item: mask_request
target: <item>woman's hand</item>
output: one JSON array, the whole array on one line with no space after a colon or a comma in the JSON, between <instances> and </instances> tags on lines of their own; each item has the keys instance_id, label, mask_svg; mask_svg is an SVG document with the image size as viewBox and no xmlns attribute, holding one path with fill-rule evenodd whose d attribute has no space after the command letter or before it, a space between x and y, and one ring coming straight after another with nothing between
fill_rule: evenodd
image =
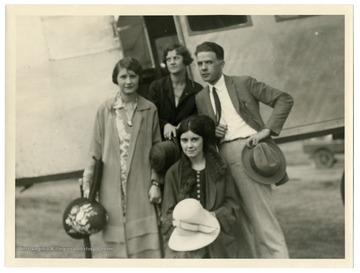
<instances>
[{"instance_id":1,"label":"woman's hand","mask_svg":"<svg viewBox=\"0 0 360 273\"><path fill-rule=\"evenodd\" d=\"M176 137L176 130L177 128L171 124L169 123L167 123L164 127L164 138L167 139L171 139L172 137Z\"/></svg>"},{"instance_id":2,"label":"woman's hand","mask_svg":"<svg viewBox=\"0 0 360 273\"><path fill-rule=\"evenodd\" d=\"M149 201L154 204L160 204L162 200L161 195L161 191L159 187L160 186L153 185L150 187L149 194Z\"/></svg>"},{"instance_id":3,"label":"woman's hand","mask_svg":"<svg viewBox=\"0 0 360 273\"><path fill-rule=\"evenodd\" d=\"M80 186L81 184L83 192L83 197L88 198L89 198L90 188L90 184L89 182L85 180L85 182L81 177L78 181Z\"/></svg>"}]
</instances>

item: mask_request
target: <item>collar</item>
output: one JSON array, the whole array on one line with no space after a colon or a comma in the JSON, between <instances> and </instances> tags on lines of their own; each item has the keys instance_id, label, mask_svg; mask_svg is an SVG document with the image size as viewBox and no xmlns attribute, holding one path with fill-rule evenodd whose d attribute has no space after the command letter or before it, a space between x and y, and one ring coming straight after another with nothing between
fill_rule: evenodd
<instances>
[{"instance_id":1,"label":"collar","mask_svg":"<svg viewBox=\"0 0 360 273\"><path fill-rule=\"evenodd\" d=\"M125 108L125 104L122 100L120 92L118 92L115 98L114 102L112 106L113 109L118 109ZM136 98L136 103L137 105L138 98Z\"/></svg>"},{"instance_id":2,"label":"collar","mask_svg":"<svg viewBox=\"0 0 360 273\"><path fill-rule=\"evenodd\" d=\"M196 91L194 81L187 76L187 74L186 73L185 80L185 89L184 87L185 94L189 94L197 92ZM163 84L165 88L170 90L173 91L172 83L170 75L168 75L164 77L164 79Z\"/></svg>"},{"instance_id":3,"label":"collar","mask_svg":"<svg viewBox=\"0 0 360 273\"><path fill-rule=\"evenodd\" d=\"M153 105L151 102L144 98L140 95L138 95L137 106L137 111L147 110L153 107ZM114 104L116 100L117 96L114 99L114 97L109 99L105 101L105 107L110 111L115 109L114 106Z\"/></svg>"},{"instance_id":4,"label":"collar","mask_svg":"<svg viewBox=\"0 0 360 273\"><path fill-rule=\"evenodd\" d=\"M218 90L224 90L226 88L224 75L222 74L220 78L215 84L215 85L208 84L210 92L212 92L213 87L215 87L217 91Z\"/></svg>"},{"instance_id":5,"label":"collar","mask_svg":"<svg viewBox=\"0 0 360 273\"><path fill-rule=\"evenodd\" d=\"M112 106L113 109L117 109L124 108L124 106L123 102L121 98L120 92L118 92L115 98L114 102Z\"/></svg>"}]
</instances>

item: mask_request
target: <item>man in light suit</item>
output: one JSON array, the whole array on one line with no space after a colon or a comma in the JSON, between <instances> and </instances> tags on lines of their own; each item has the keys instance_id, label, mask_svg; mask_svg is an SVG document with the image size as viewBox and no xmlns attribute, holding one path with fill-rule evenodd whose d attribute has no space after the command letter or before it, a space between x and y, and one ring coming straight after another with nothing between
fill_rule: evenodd
<instances>
[{"instance_id":1,"label":"man in light suit","mask_svg":"<svg viewBox=\"0 0 360 273\"><path fill-rule=\"evenodd\" d=\"M247 256L257 258L289 258L288 251L283 233L276 216L272 201L272 189L271 185L259 183L246 173L242 160L242 152L244 148L256 145L263 140L268 139L279 134L288 116L293 105L293 98L289 95L247 76L225 76L222 71L225 64L224 59L224 50L220 45L210 42L205 42L197 46L195 53L200 74L207 85L196 97L196 102L199 113L210 116L217 123L216 134L219 140L219 147L220 155L227 165L235 181L240 197L243 215L239 220L240 228L245 236L244 246L246 245L251 249ZM259 107L260 102L274 108L271 115L265 124L260 114ZM286 174L277 185L287 182L288 178Z\"/></svg>"}]
</instances>

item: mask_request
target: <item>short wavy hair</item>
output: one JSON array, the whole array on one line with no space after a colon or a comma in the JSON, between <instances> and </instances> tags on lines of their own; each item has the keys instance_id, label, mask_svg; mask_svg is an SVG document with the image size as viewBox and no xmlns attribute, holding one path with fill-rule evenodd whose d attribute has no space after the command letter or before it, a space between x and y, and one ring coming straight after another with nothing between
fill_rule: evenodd
<instances>
[{"instance_id":1,"label":"short wavy hair","mask_svg":"<svg viewBox=\"0 0 360 273\"><path fill-rule=\"evenodd\" d=\"M218 60L224 60L224 49L219 45L213 42L210 42L206 41L196 47L195 53L196 57L198 53L203 52L213 52L215 53Z\"/></svg>"},{"instance_id":2,"label":"short wavy hair","mask_svg":"<svg viewBox=\"0 0 360 273\"><path fill-rule=\"evenodd\" d=\"M118 85L118 81L117 78L119 73L121 69L125 69L133 71L133 72L139 76L140 81L141 81L143 72L142 66L140 65L139 61L132 57L125 57L117 62L113 70L112 76L112 80L114 84Z\"/></svg>"},{"instance_id":3,"label":"short wavy hair","mask_svg":"<svg viewBox=\"0 0 360 273\"><path fill-rule=\"evenodd\" d=\"M163 62L166 66L166 59L168 52L175 50L176 50L177 54L181 55L183 57L183 61L184 65L188 66L189 65L193 62L193 58L192 58L190 53L186 47L180 44L177 43L169 45L164 51L163 54Z\"/></svg>"}]
</instances>

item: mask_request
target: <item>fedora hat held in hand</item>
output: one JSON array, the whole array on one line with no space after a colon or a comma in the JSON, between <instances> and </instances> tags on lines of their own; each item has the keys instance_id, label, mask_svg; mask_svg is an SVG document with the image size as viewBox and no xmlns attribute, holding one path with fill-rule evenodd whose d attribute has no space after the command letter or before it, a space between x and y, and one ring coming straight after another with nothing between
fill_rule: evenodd
<instances>
[{"instance_id":1,"label":"fedora hat held in hand","mask_svg":"<svg viewBox=\"0 0 360 273\"><path fill-rule=\"evenodd\" d=\"M245 146L242 152L242 159L244 166L245 171L251 178L260 183L267 184L272 184L280 182L286 175L286 161L284 156L280 148L274 143L270 141L261 142L255 146L250 148Z\"/></svg>"},{"instance_id":2,"label":"fedora hat held in hand","mask_svg":"<svg viewBox=\"0 0 360 273\"><path fill-rule=\"evenodd\" d=\"M220 232L220 225L217 219L208 211L204 209L199 201L195 199L190 198L180 201L175 207L173 213L173 225L175 228L170 237L168 244L170 248L175 251L193 251L204 247L212 243L218 236Z\"/></svg>"}]
</instances>

